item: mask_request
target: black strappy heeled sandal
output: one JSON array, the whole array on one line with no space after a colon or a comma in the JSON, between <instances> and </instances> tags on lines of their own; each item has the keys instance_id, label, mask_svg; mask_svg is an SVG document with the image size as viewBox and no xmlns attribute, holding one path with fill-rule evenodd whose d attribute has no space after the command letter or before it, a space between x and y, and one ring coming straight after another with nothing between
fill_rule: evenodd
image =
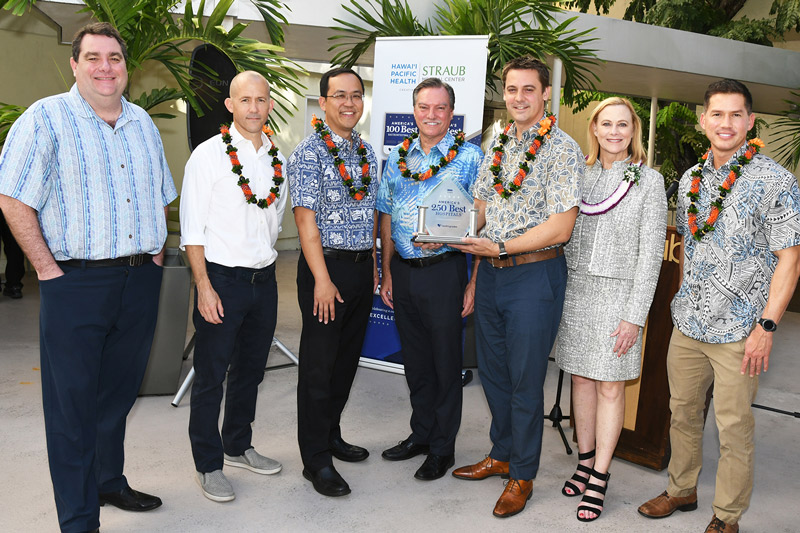
<instances>
[{"instance_id":1,"label":"black strappy heeled sandal","mask_svg":"<svg viewBox=\"0 0 800 533\"><path fill-rule=\"evenodd\" d=\"M577 470L570 479L565 482L561 492L564 496L571 497L581 495L586 490L579 490L573 481L584 484L584 488L588 484L593 468L578 463ZM595 449L588 452L578 454L579 461L583 461L591 459L595 457ZM578 471L587 475L585 477L578 474ZM573 490L572 494L568 493L567 489Z\"/></svg>"},{"instance_id":2,"label":"black strappy heeled sandal","mask_svg":"<svg viewBox=\"0 0 800 533\"><path fill-rule=\"evenodd\" d=\"M611 472L602 474L592 469L591 475L597 479L605 482L605 486L600 486L593 483L588 483L586 487L586 491L592 491L600 494L604 497L602 499L584 494L580 505L578 506L576 516L579 521L584 522L590 522L599 518L603 510L605 496ZM579 516L581 511L588 511L596 514L593 518L587 518ZM584 505L584 503L591 504L600 507L592 507Z\"/></svg>"}]
</instances>

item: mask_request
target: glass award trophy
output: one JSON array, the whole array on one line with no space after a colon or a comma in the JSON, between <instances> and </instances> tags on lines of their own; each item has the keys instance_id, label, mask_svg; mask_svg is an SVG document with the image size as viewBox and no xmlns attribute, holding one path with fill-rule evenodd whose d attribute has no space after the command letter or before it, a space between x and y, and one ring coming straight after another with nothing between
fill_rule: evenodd
<instances>
[{"instance_id":1,"label":"glass award trophy","mask_svg":"<svg viewBox=\"0 0 800 533\"><path fill-rule=\"evenodd\" d=\"M463 242L463 237L477 237L477 211L473 206L473 198L460 185L449 179L444 179L424 198L424 205L418 206L417 234L412 238L412 242L427 243L458 244Z\"/></svg>"}]
</instances>

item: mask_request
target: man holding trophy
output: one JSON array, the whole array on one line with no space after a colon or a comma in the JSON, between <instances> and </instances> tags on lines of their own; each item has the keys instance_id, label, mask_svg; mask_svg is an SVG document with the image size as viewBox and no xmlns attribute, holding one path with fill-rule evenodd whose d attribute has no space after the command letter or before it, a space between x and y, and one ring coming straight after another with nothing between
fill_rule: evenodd
<instances>
[{"instance_id":1,"label":"man holding trophy","mask_svg":"<svg viewBox=\"0 0 800 533\"><path fill-rule=\"evenodd\" d=\"M511 120L493 143L492 153L486 156L473 190L480 220L485 220L481 238L468 238L457 248L480 257L475 298L475 326L479 374L492 415L490 435L493 445L489 455L483 461L454 470L453 476L462 479L479 480L498 475L510 478L494 509L494 515L501 518L512 516L523 510L532 493L532 481L538 472L544 416L543 389L549 354L553 345L562 312L567 272L562 244L569 240L577 216L584 159L576 142L555 126L555 116L545 111L550 94L549 70L546 65L529 56L512 59L505 65L502 75L504 101Z\"/></svg>"},{"instance_id":2,"label":"man holding trophy","mask_svg":"<svg viewBox=\"0 0 800 533\"><path fill-rule=\"evenodd\" d=\"M386 305L394 309L412 407L411 436L381 454L386 460L401 461L423 454L429 455L415 474L415 478L425 481L441 478L454 463L454 446L461 419L462 399L461 375L462 361L462 318L472 313L475 287L474 279L469 283L465 255L441 243L466 236L472 204L470 190L482 159L480 148L465 142L464 132L450 133L449 128L454 113L455 95L451 86L437 78L428 78L417 85L413 92L413 112L418 131L407 137L389 155L379 189L376 208L380 211L380 231L382 250L381 298ZM425 233L425 226L419 227L418 220L424 220L426 210L431 232L424 244L414 243L416 232ZM439 236L433 235L445 227Z\"/></svg>"}]
</instances>

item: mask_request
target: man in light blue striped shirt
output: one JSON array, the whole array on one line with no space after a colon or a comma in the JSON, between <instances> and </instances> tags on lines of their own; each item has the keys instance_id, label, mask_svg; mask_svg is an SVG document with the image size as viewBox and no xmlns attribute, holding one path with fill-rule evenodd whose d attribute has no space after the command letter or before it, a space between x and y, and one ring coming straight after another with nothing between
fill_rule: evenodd
<instances>
[{"instance_id":1,"label":"man in light blue striped shirt","mask_svg":"<svg viewBox=\"0 0 800 533\"><path fill-rule=\"evenodd\" d=\"M125 42L111 24L94 23L79 30L73 42L71 65L76 83L69 92L35 102L13 125L0 158L0 206L15 236L37 272L41 292L40 337L43 406L49 462L61 531L91 531L99 529L99 506L108 503L125 510L144 511L161 506L161 499L131 489L123 475L125 420L136 398L148 359L156 321L166 229L166 205L177 196L158 131L145 111L122 98L127 82Z\"/></svg>"}]
</instances>

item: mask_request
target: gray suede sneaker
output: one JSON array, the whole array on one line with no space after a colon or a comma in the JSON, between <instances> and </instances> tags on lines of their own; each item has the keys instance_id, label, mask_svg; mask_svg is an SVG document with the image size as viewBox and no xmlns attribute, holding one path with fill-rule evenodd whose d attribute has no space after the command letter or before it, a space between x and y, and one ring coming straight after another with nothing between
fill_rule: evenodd
<instances>
[{"instance_id":1,"label":"gray suede sneaker","mask_svg":"<svg viewBox=\"0 0 800 533\"><path fill-rule=\"evenodd\" d=\"M229 466L245 468L255 473L262 474L275 474L281 471L282 466L279 462L267 457L260 455L253 447L245 451L243 455L234 457L224 454L224 464Z\"/></svg>"},{"instance_id":2,"label":"gray suede sneaker","mask_svg":"<svg viewBox=\"0 0 800 533\"><path fill-rule=\"evenodd\" d=\"M204 495L212 501L221 502L225 502L234 500L235 494L231 485L221 470L216 470L209 473L197 472L196 479L201 488Z\"/></svg>"}]
</instances>

